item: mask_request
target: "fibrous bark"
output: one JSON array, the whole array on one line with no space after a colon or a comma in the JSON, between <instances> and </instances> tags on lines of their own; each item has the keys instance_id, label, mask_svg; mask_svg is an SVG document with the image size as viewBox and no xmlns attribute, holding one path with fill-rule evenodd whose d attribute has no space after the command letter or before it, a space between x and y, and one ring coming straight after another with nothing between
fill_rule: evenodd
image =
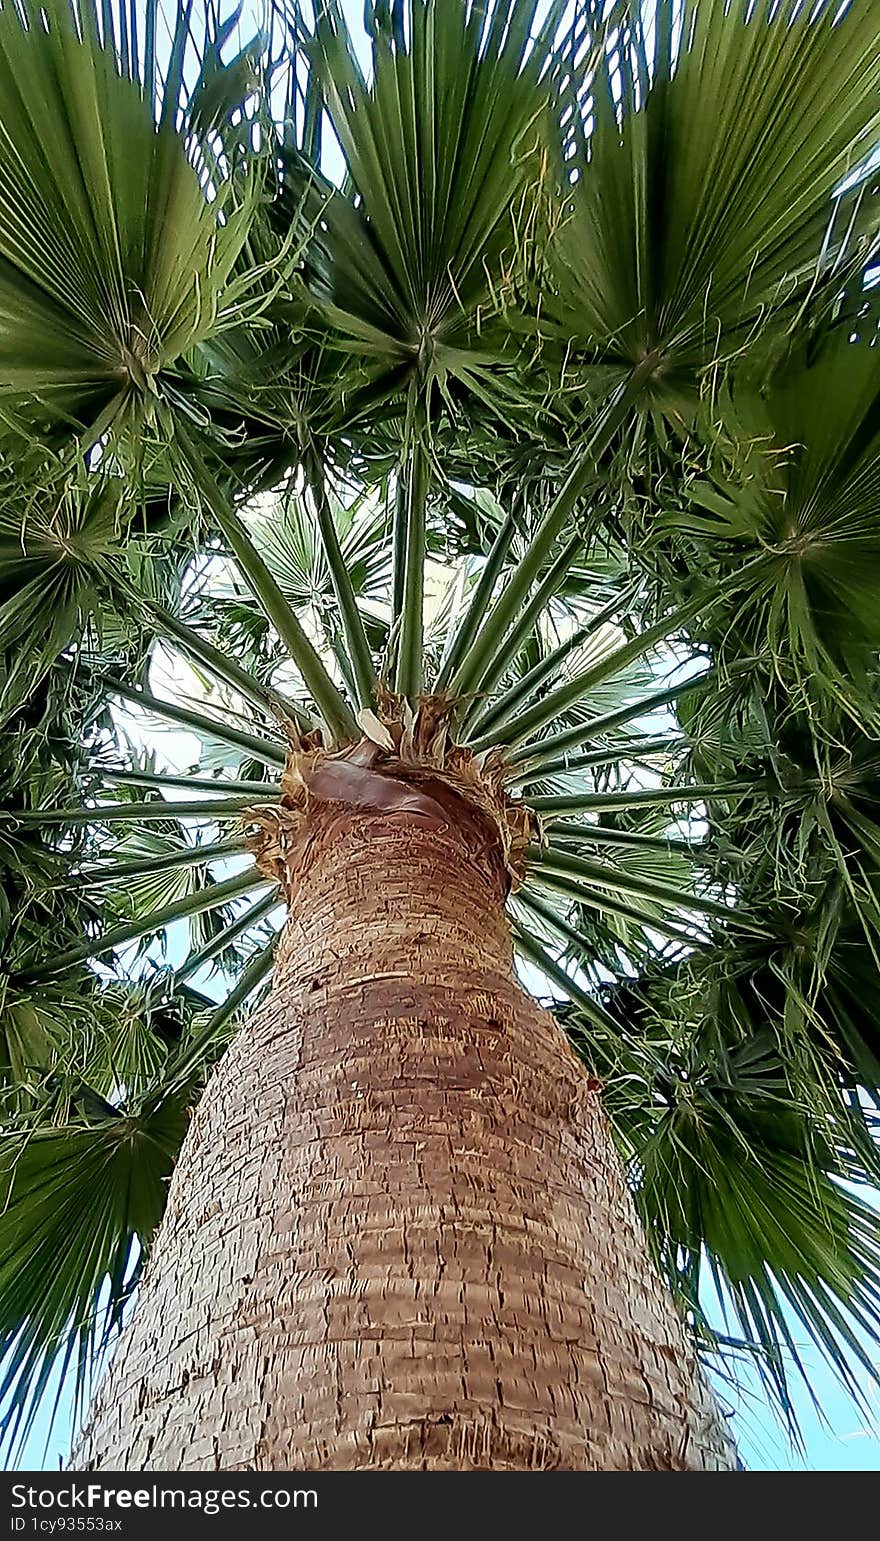
<instances>
[{"instance_id":1,"label":"fibrous bark","mask_svg":"<svg viewBox=\"0 0 880 1541\"><path fill-rule=\"evenodd\" d=\"M496 824L444 782L423 778L397 794L312 763L310 788L272 846L289 894L272 995L230 1047L206 1090L185 1142L134 1316L106 1375L74 1460L78 1469L727 1469L734 1463L732 1446L648 1252L591 1081L555 1022L517 984L504 908L508 872Z\"/></svg>"}]
</instances>

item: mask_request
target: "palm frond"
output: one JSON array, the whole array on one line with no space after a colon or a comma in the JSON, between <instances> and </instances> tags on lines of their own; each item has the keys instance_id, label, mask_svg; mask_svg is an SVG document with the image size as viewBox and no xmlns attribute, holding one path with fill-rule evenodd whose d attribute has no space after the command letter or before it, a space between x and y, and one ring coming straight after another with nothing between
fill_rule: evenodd
<instances>
[{"instance_id":1,"label":"palm frond","mask_svg":"<svg viewBox=\"0 0 880 1541\"><path fill-rule=\"evenodd\" d=\"M89 0L71 8L61 0L51 0L38 11L8 4L0 15L0 112L4 125L0 154L0 379L6 392L14 392L38 429L73 421L97 436L115 420L143 412L156 397L162 372L219 325L222 310L232 301L230 282L251 218L251 194L240 196L215 164L212 201L207 198L187 148L167 121L159 127L138 79L129 77L110 41L101 42L101 11Z\"/></svg>"},{"instance_id":2,"label":"palm frond","mask_svg":"<svg viewBox=\"0 0 880 1541\"><path fill-rule=\"evenodd\" d=\"M147 1247L164 1209L167 1183L186 1128L192 1085L166 1098L155 1097L130 1112L49 1128L6 1129L0 1139L0 1182L2 1186L4 1245L0 1268L0 1396L5 1407L1 1435L13 1450L26 1438L56 1363L72 1376L76 1410L81 1413L100 1354L135 1288Z\"/></svg>"},{"instance_id":3,"label":"palm frond","mask_svg":"<svg viewBox=\"0 0 880 1541\"><path fill-rule=\"evenodd\" d=\"M549 255L558 296L549 306L567 336L627 372L649 355L657 361L646 387L650 397L675 407L702 370L747 344L782 311L792 318L826 272L840 289L847 262L867 264L876 221L864 183L854 177L873 151L878 127L876 18L869 0L842 7L828 0L807 7L737 0L730 4L661 0L649 11L633 2L592 83L589 134L574 155L577 177L570 196L570 218L560 221Z\"/></svg>"}]
</instances>

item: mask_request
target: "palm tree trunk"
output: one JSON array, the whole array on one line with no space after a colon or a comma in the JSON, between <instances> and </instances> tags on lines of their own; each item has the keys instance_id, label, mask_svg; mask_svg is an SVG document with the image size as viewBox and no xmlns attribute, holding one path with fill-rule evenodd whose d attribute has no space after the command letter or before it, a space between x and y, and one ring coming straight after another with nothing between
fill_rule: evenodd
<instances>
[{"instance_id":1,"label":"palm tree trunk","mask_svg":"<svg viewBox=\"0 0 880 1541\"><path fill-rule=\"evenodd\" d=\"M646 1248L591 1082L552 1017L525 995L516 981L503 905L506 877L495 837L480 814L446 788L432 787L446 814L439 822L414 808L371 811L317 803L288 863L289 910L270 998L233 1044L213 1076L188 1133L137 1307L105 1377L73 1462L78 1469L729 1469L734 1459L731 1445Z\"/></svg>"}]
</instances>

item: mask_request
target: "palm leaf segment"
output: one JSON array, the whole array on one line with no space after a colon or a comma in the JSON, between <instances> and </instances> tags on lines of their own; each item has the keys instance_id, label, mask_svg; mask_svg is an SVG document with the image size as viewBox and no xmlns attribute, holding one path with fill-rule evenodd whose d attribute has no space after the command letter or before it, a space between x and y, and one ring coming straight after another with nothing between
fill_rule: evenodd
<instances>
[{"instance_id":1,"label":"palm leaf segment","mask_svg":"<svg viewBox=\"0 0 880 1541\"><path fill-rule=\"evenodd\" d=\"M773 799L790 795L775 762L744 767L704 750L700 711L731 687L730 609L767 584L765 551L727 549L722 582L655 585L669 525L641 552L613 542L623 429L654 424L724 365L734 402L746 337L772 354L822 295L866 260L862 195L844 222L830 195L872 144L880 50L866 4L839 17L822 4L792 25L761 7L687 5L680 41L662 2L652 48L632 7L605 33L593 6L554 8L539 28L531 5L374 7L369 85L335 5L310 36L281 31L288 71L306 106L265 153L272 117L249 51L223 66L230 30L206 26L195 97L184 90L192 14L180 12L161 89L152 45L82 5L44 5L47 27L8 7L0 15L0 88L5 94L0 189L9 223L0 258L0 398L8 437L68 500L111 497L123 480L127 532L162 478L187 511L161 550L148 543L134 562L94 541L85 582L65 594L64 628L47 640L37 586L5 612L9 659L36 645L63 700L87 680L105 708L99 727L79 728L89 770L65 788L39 780L2 815L3 860L30 871L29 846L63 871L77 902L49 953L20 905L7 936L3 1014L9 1118L3 1138L13 1241L0 1266L9 1432L26 1428L56 1352L75 1354L86 1387L99 1299L114 1323L131 1287L132 1238L147 1247L187 1112L235 1017L268 981L280 897L250 855L252 830L271 823L289 750L343 757L365 739L378 768L452 756L486 776L525 839L512 848L514 937L530 976L564 997L572 1040L619 1088L608 1100L661 1261L700 1322L694 1272L704 1252L784 1400L785 1297L837 1363L854 1347L842 1311L876 1332L876 1225L835 1181L873 1160L839 1110L840 1046L821 1060L824 1112L804 1104L780 1033L755 1071L734 1012L710 1077L720 1138L714 1210L697 1179L708 1163L705 1124L673 1120L674 1147L659 1140L653 1096L621 1097L620 1086L656 1087L655 1075L620 1076L652 1034L622 1018L610 981L688 972L766 932L725 854L724 831L775 818ZM749 1223L736 1226L716 1196L744 1156L755 1163ZM24 523L23 578L56 586L69 546L46 553ZM349 179L339 191L312 165L322 125L333 126ZM57 1030L71 981L90 1022L85 1058ZM185 735L164 768L142 748L144 722ZM765 1183L784 1125L788 1203L780 1209ZM665 1053L666 1075L684 1079L701 1031L682 1018L686 1052ZM132 1033L113 1038L100 1007L122 988ZM702 132L719 79L728 93L728 133ZM492 538L479 557L457 549L453 529L471 521ZM90 1218L83 1250L62 1244L77 1204ZM804 1248L820 1195L832 1241ZM22 1267L37 1242L52 1271ZM756 1132L750 1109L782 1109ZM716 443L691 414L703 457ZM469 454L485 478L457 474ZM92 624L98 588L105 628Z\"/></svg>"}]
</instances>

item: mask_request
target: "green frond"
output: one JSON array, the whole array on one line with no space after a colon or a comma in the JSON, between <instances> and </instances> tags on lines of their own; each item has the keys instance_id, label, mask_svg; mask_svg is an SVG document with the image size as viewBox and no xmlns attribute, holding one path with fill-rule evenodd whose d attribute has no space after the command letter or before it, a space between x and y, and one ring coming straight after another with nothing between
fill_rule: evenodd
<instances>
[{"instance_id":1,"label":"green frond","mask_svg":"<svg viewBox=\"0 0 880 1541\"><path fill-rule=\"evenodd\" d=\"M114 860L84 868L80 881L88 888L107 885L126 885L130 882L162 875L162 880L153 891L160 894L168 892L168 873L172 874L170 881L182 895L188 891L185 870L246 853L244 838L193 845L183 844L164 835L153 835L143 830L122 840L114 849ZM138 908L144 892L143 888L136 888L131 902ZM133 891L124 886L121 890L123 896L131 896ZM132 855L135 850L145 853L139 858ZM120 854L127 859L118 860Z\"/></svg>"},{"instance_id":2,"label":"green frond","mask_svg":"<svg viewBox=\"0 0 880 1541\"><path fill-rule=\"evenodd\" d=\"M332 284L322 306L336 334L360 355L388 366L402 364L424 385L446 390L450 378L470 384L485 371L486 342L477 336L480 312L495 307L493 289L503 283L504 259L513 252L518 212L540 175L543 122L549 100L541 79L553 30L551 20L529 49L534 7L530 0L517 0L504 8L507 25L483 27L483 11L417 4L408 8L406 42L374 33L371 80L365 82L341 7L333 0L320 14L312 47L329 118L344 154L355 202L341 195L331 200L325 214ZM563 9L555 0L550 10L558 17Z\"/></svg>"},{"instance_id":3,"label":"green frond","mask_svg":"<svg viewBox=\"0 0 880 1541\"><path fill-rule=\"evenodd\" d=\"M310 691L316 707L333 738L354 736L355 722L350 708L332 680L324 663L249 536L236 510L224 496L205 465L192 452L189 457L189 468L213 518L223 534L251 592L280 638Z\"/></svg>"},{"instance_id":4,"label":"green frond","mask_svg":"<svg viewBox=\"0 0 880 1541\"><path fill-rule=\"evenodd\" d=\"M657 806L672 808L678 805L684 807L694 803L722 802L743 797L753 798L762 788L757 784L709 783L702 785L674 785L655 787L629 786L613 792L580 793L557 796L537 796L529 799L529 805L546 823L591 812L611 813Z\"/></svg>"},{"instance_id":5,"label":"green frond","mask_svg":"<svg viewBox=\"0 0 880 1541\"><path fill-rule=\"evenodd\" d=\"M760 395L745 383L721 414L723 442L713 480L697 480L690 489L691 507L661 515L659 526L716 554L718 562L730 565L743 553L759 555L744 589L737 621L743 636L768 649L774 667L814 697L823 689L848 709L864 716L870 685L868 678L880 641L874 593L880 562L876 517L880 470L880 359L874 306L864 306L858 322L839 325L814 347L789 354Z\"/></svg>"},{"instance_id":6,"label":"green frond","mask_svg":"<svg viewBox=\"0 0 880 1541\"><path fill-rule=\"evenodd\" d=\"M626 382L614 392L604 407L589 439L514 566L489 615L471 643L450 683L451 691L458 694L473 688L474 679L485 665L485 655L490 646L496 656L516 624L558 540L582 498L598 479L598 462L627 416L646 376L655 365L652 357L636 368ZM574 562L580 543L570 539L552 567L554 588L559 586Z\"/></svg>"},{"instance_id":7,"label":"green frond","mask_svg":"<svg viewBox=\"0 0 880 1541\"><path fill-rule=\"evenodd\" d=\"M761 1085L766 1070L748 1051L731 1057L685 1101L669 1100L652 1136L640 1146L637 1197L648 1233L659 1251L696 1260L704 1253L723 1304L732 1306L742 1337L764 1350L757 1362L785 1406L791 1406L786 1363L800 1367L795 1334L802 1333L819 1347L858 1400L861 1396L853 1366L859 1363L870 1376L876 1374L871 1348L880 1334L880 1230L876 1211L822 1167L821 1159L804 1160L797 1109L786 1118L786 1093L779 1084Z\"/></svg>"},{"instance_id":8,"label":"green frond","mask_svg":"<svg viewBox=\"0 0 880 1541\"><path fill-rule=\"evenodd\" d=\"M577 1003L587 1020L604 1028L608 1020L603 1008L578 984L545 947L541 945L527 927L514 920L512 927L517 951L560 989L568 999ZM538 901L532 900L529 906L534 913L541 914Z\"/></svg>"},{"instance_id":9,"label":"green frond","mask_svg":"<svg viewBox=\"0 0 880 1541\"><path fill-rule=\"evenodd\" d=\"M510 779L511 785L518 786L527 785L552 775L580 772L582 757L571 752L583 749L584 745L596 739L602 739L642 718L648 718L651 713L681 702L703 690L709 682L705 676L698 676L679 683L659 692L641 693L626 706L588 717L579 725L524 744L512 750L508 757L512 766L523 765Z\"/></svg>"},{"instance_id":10,"label":"green frond","mask_svg":"<svg viewBox=\"0 0 880 1541\"><path fill-rule=\"evenodd\" d=\"M513 741L514 735L508 725L517 721L518 710L555 678L561 678L571 670L570 658L575 654L578 663L585 663L592 654L603 649L607 634L603 629L615 618L619 623L631 594L615 595L612 600L580 625L575 625L568 636L546 652L516 683L506 686L500 701L485 709L474 718L472 729L472 743L493 742L491 735ZM620 673L632 660L624 658L623 665L615 664L610 673ZM584 694L589 694L593 685L603 682L598 678L586 683ZM579 695L574 698L576 704L583 698Z\"/></svg>"},{"instance_id":11,"label":"green frond","mask_svg":"<svg viewBox=\"0 0 880 1541\"><path fill-rule=\"evenodd\" d=\"M208 823L223 820L245 822L247 810L254 805L250 796L179 803L157 798L142 802L130 801L114 804L98 802L94 806L7 812L0 809L0 822L15 826L43 826L57 824L72 828L78 825L109 826L116 823L140 824L192 818Z\"/></svg>"},{"instance_id":12,"label":"green frond","mask_svg":"<svg viewBox=\"0 0 880 1541\"><path fill-rule=\"evenodd\" d=\"M472 696L471 718L488 702L509 668L518 648L537 626L570 569L582 545L580 536L572 536L542 575L514 623L505 626L500 604L487 615L453 680L450 689L465 700ZM467 731L466 720L462 730Z\"/></svg>"},{"instance_id":13,"label":"green frond","mask_svg":"<svg viewBox=\"0 0 880 1541\"><path fill-rule=\"evenodd\" d=\"M104 682L110 694L159 718L179 725L208 740L214 739L274 770L282 769L285 762L285 752L277 732L264 738L237 728L233 724L211 717L188 706L160 699L147 690L133 688L119 678L106 678Z\"/></svg>"},{"instance_id":14,"label":"green frond","mask_svg":"<svg viewBox=\"0 0 880 1541\"><path fill-rule=\"evenodd\" d=\"M168 122L159 127L138 80L128 78L112 48L101 46L99 14L93 0L82 0L72 9L62 0L49 0L38 11L7 4L0 15L0 113L4 126L0 150L0 393L16 400L38 428L73 422L98 435L115 421L141 416L160 393L163 373L218 326L251 216L251 197L231 197L232 186L214 166L216 198L208 200L188 151Z\"/></svg>"},{"instance_id":15,"label":"green frond","mask_svg":"<svg viewBox=\"0 0 880 1541\"><path fill-rule=\"evenodd\" d=\"M437 676L435 687L438 691L445 690L458 670L463 658L469 651L478 631L485 621L500 573L507 558L515 528L513 514L507 513L498 529L466 610L457 626L451 634L448 648L445 652Z\"/></svg>"},{"instance_id":16,"label":"green frond","mask_svg":"<svg viewBox=\"0 0 880 1541\"><path fill-rule=\"evenodd\" d=\"M289 718L306 727L305 718L298 705L273 687L266 687L257 679L221 649L216 647L196 630L157 605L152 611L161 634L176 643L189 658L205 667L212 676L231 688L264 714L277 718Z\"/></svg>"},{"instance_id":17,"label":"green frond","mask_svg":"<svg viewBox=\"0 0 880 1541\"><path fill-rule=\"evenodd\" d=\"M160 791L172 789L209 792L213 794L242 795L254 801L278 795L281 781L266 779L262 780L233 778L222 775L205 776L149 771L145 769L115 769L105 768L103 772L103 780L113 785L155 789Z\"/></svg>"},{"instance_id":18,"label":"green frond","mask_svg":"<svg viewBox=\"0 0 880 1541\"><path fill-rule=\"evenodd\" d=\"M859 186L844 194L840 188L872 153L877 136L880 65L872 0L795 6L763 0L715 4L713 0L659 0L655 8L629 4L616 48L608 48L591 93L592 130L572 163L578 169L567 219L560 220L547 257L554 277L549 313L584 349L627 372L651 354L659 363L647 386L648 397L677 408L679 391L694 391L697 373L738 349L753 346L762 327L790 324L823 273L836 269L838 288L847 261L867 260L876 219Z\"/></svg>"},{"instance_id":19,"label":"green frond","mask_svg":"<svg viewBox=\"0 0 880 1541\"><path fill-rule=\"evenodd\" d=\"M77 962L102 956L147 936L155 935L174 922L223 906L230 900L240 898L269 885L269 881L252 866L247 871L224 880L197 886L194 891L189 884L183 893L170 902L140 915L135 920L113 926L43 962L24 968L22 977L29 982L51 977Z\"/></svg>"},{"instance_id":20,"label":"green frond","mask_svg":"<svg viewBox=\"0 0 880 1541\"><path fill-rule=\"evenodd\" d=\"M343 640L353 673L358 706L367 709L374 703L376 678L375 667L355 591L346 562L346 557L337 530L337 519L327 491L323 467L313 452L307 459L306 472L334 595L339 608Z\"/></svg>"},{"instance_id":21,"label":"green frond","mask_svg":"<svg viewBox=\"0 0 880 1541\"><path fill-rule=\"evenodd\" d=\"M581 881L579 877L555 869L555 865L534 863L531 870L531 882L539 898L543 890L547 890L589 910L616 917L634 924L642 935L647 926L659 934L691 948L706 938L694 922L677 924L668 918L665 907L646 901L639 903L635 897L631 902L617 893L607 871L603 869L604 881ZM531 897L531 889L527 889L525 897Z\"/></svg>"},{"instance_id":22,"label":"green frond","mask_svg":"<svg viewBox=\"0 0 880 1541\"><path fill-rule=\"evenodd\" d=\"M648 655L660 644L668 642L697 612L707 606L705 596L701 596L630 640L605 649L599 645L594 649L600 655L582 671L546 693L539 702L506 720L500 735L505 743L515 747L564 715L570 708L588 700L598 686ZM484 734L472 740L474 748L483 748L495 740Z\"/></svg>"},{"instance_id":23,"label":"green frond","mask_svg":"<svg viewBox=\"0 0 880 1541\"><path fill-rule=\"evenodd\" d=\"M281 902L277 892L273 890L267 897L243 908L237 917L230 921L210 938L197 950L191 953L184 963L176 970L175 979L181 984L194 977L204 968L216 963L231 952L237 942L250 933L257 933L259 929Z\"/></svg>"},{"instance_id":24,"label":"green frond","mask_svg":"<svg viewBox=\"0 0 880 1541\"><path fill-rule=\"evenodd\" d=\"M186 1127L193 1090L191 1085L170 1096L153 1098L132 1111L56 1127L5 1129L0 1139L0 1188L2 1192L4 1248L0 1260L0 1397L5 1408L0 1433L13 1450L26 1438L55 1366L72 1375L77 1412L82 1412L96 1365L109 1334L118 1324L140 1274L144 1254L164 1209L168 1182Z\"/></svg>"},{"instance_id":25,"label":"green frond","mask_svg":"<svg viewBox=\"0 0 880 1541\"><path fill-rule=\"evenodd\" d=\"M630 869L636 865L632 861L625 865L620 859L601 861L549 842L540 846L530 847L526 853L527 874L532 869L538 880L545 874L572 878L586 887L606 889L644 899L666 911L687 910L735 923L739 917L731 907L685 887L677 888Z\"/></svg>"},{"instance_id":26,"label":"green frond","mask_svg":"<svg viewBox=\"0 0 880 1541\"><path fill-rule=\"evenodd\" d=\"M429 459L425 445L415 438L411 448L407 470L401 481L401 519L395 522L394 534L395 542L394 554L395 574L400 573L400 613L393 618L399 629L395 652L395 684L397 691L415 702L423 686L424 594L426 543L426 507L430 477Z\"/></svg>"}]
</instances>

